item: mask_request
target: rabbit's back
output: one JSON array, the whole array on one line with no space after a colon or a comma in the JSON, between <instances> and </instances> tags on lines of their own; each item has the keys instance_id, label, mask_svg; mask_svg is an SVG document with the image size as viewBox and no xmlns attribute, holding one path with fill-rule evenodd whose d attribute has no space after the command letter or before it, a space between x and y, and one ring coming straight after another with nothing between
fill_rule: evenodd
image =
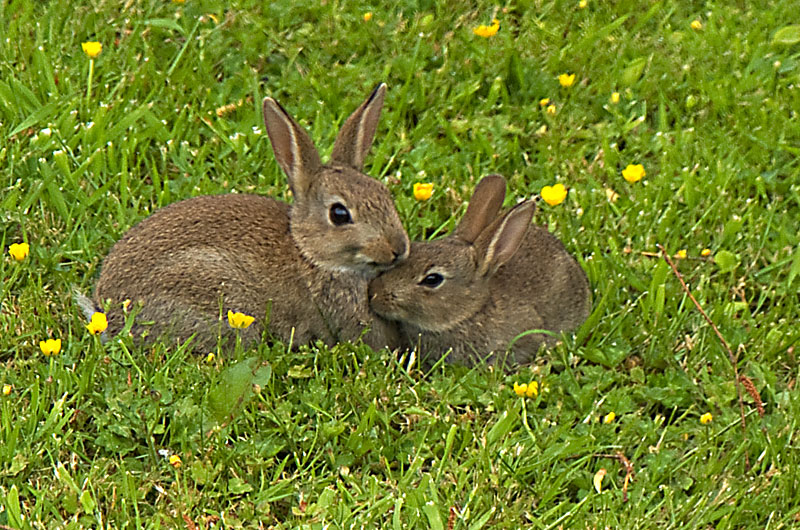
<instances>
[{"instance_id":1,"label":"rabbit's back","mask_svg":"<svg viewBox=\"0 0 800 530\"><path fill-rule=\"evenodd\" d=\"M229 309L254 316L257 322L242 333L245 340L258 340L267 312L271 308L270 328L276 335L289 337L293 325L298 340L311 339L324 330L303 318L303 307L294 307L299 300L309 301L308 282L309 266L301 257L289 233L289 208L286 204L260 196L231 194L198 197L178 202L159 210L128 231L106 258L95 292L95 302L99 305L109 301L109 332L116 333L125 324L121 305L126 299L141 307L136 322L153 321L149 326L136 326L133 331L137 333L147 330L150 335L168 334L183 341L196 332L196 347L207 349L215 346L218 333L224 337L231 334L226 323L219 320Z\"/></svg>"},{"instance_id":2,"label":"rabbit's back","mask_svg":"<svg viewBox=\"0 0 800 530\"><path fill-rule=\"evenodd\" d=\"M520 247L511 260L500 268L494 278L493 290L496 307L495 311L518 323L515 327L531 330L532 324L553 332L570 331L580 326L588 316L591 308L591 298L588 280L585 273L573 256L569 254L560 240L544 228L536 225L531 225ZM552 344L556 339L541 335L532 335L526 339L522 339L517 347L521 350L537 349L542 342Z\"/></svg>"}]
</instances>

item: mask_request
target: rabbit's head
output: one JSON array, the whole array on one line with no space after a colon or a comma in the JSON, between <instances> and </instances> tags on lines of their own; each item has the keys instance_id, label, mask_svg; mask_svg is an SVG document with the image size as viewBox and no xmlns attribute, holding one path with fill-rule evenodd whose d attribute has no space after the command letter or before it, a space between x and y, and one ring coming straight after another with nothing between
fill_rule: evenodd
<instances>
[{"instance_id":1,"label":"rabbit's head","mask_svg":"<svg viewBox=\"0 0 800 530\"><path fill-rule=\"evenodd\" d=\"M481 180L474 193L464 217L452 235L437 241L413 244L409 257L406 261L372 281L370 285L370 305L375 312L387 319L401 321L426 331L437 332L447 331L464 322L480 311L491 297L490 279L517 251L527 232L535 207L532 201L521 202L504 215L497 217L505 195L505 181L500 175L491 175Z\"/></svg>"},{"instance_id":2,"label":"rabbit's head","mask_svg":"<svg viewBox=\"0 0 800 530\"><path fill-rule=\"evenodd\" d=\"M291 228L292 236L303 255L317 266L332 270L356 272L371 277L403 260L408 255L409 241L398 215L389 191L381 182L362 173L364 159L373 142L386 90L386 84L380 84L364 102L347 120L338 134L329 163L322 165L318 152L306 131L272 98L265 98L263 105L264 120L277 162L287 175L294 200L291 210Z\"/></svg>"}]
</instances>

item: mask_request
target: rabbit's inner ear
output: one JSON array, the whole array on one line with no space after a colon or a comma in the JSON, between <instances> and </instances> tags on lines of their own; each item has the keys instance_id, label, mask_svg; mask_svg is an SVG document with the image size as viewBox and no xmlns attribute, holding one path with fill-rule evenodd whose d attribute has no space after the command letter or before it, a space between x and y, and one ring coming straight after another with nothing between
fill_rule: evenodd
<instances>
[{"instance_id":1,"label":"rabbit's inner ear","mask_svg":"<svg viewBox=\"0 0 800 530\"><path fill-rule=\"evenodd\" d=\"M320 169L321 163L318 153L311 139L305 130L272 98L265 98L263 104L263 115L266 129L272 145L276 160L288 177L290 186L295 196L301 195L307 191L313 177Z\"/></svg>"},{"instance_id":2,"label":"rabbit's inner ear","mask_svg":"<svg viewBox=\"0 0 800 530\"><path fill-rule=\"evenodd\" d=\"M524 239L531 222L535 207L533 201L524 201L513 208L498 222L494 223L482 233L476 245L483 256L479 271L481 275L494 274L498 268L510 260L517 251Z\"/></svg>"},{"instance_id":3,"label":"rabbit's inner ear","mask_svg":"<svg viewBox=\"0 0 800 530\"><path fill-rule=\"evenodd\" d=\"M346 121L339 133L335 142L331 157L331 161L354 168L360 171L363 166L364 160L373 142L385 97L386 84L381 83L362 104Z\"/></svg>"}]
</instances>

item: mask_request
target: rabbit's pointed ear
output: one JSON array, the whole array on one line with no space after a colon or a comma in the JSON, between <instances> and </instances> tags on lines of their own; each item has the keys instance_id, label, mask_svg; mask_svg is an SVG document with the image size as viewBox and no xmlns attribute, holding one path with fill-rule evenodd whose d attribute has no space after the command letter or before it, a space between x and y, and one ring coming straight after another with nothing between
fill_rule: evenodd
<instances>
[{"instance_id":1,"label":"rabbit's pointed ear","mask_svg":"<svg viewBox=\"0 0 800 530\"><path fill-rule=\"evenodd\" d=\"M493 174L485 177L477 184L465 213L463 217L454 231L453 235L466 242L473 243L489 224L495 220L504 200L506 189L506 181L501 175Z\"/></svg>"},{"instance_id":2,"label":"rabbit's pointed ear","mask_svg":"<svg viewBox=\"0 0 800 530\"><path fill-rule=\"evenodd\" d=\"M517 205L510 210L502 217L498 219L481 234L475 245L478 250L479 270L480 275L494 274L498 268L510 260L517 251L524 239L531 222L532 217L535 210L535 202L528 200Z\"/></svg>"},{"instance_id":3,"label":"rabbit's pointed ear","mask_svg":"<svg viewBox=\"0 0 800 530\"><path fill-rule=\"evenodd\" d=\"M296 197L308 190L311 180L321 167L321 163L318 152L308 134L288 113L278 102L268 96L263 101L262 109L266 129L272 145L276 160L286 174L293 193Z\"/></svg>"},{"instance_id":4,"label":"rabbit's pointed ear","mask_svg":"<svg viewBox=\"0 0 800 530\"><path fill-rule=\"evenodd\" d=\"M364 160L373 142L385 97L387 87L385 83L380 83L362 105L351 114L342 127L335 141L331 157L331 161L351 167L360 171L362 169Z\"/></svg>"}]
</instances>

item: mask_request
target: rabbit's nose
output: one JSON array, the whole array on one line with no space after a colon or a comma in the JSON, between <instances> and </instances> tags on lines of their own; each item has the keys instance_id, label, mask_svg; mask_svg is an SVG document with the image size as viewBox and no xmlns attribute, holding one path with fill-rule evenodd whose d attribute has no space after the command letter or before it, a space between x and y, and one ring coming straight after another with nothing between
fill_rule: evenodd
<instances>
[{"instance_id":1,"label":"rabbit's nose","mask_svg":"<svg viewBox=\"0 0 800 530\"><path fill-rule=\"evenodd\" d=\"M392 263L395 264L403 260L408 256L409 250L409 244L407 239L404 238L400 240L395 242L392 249L393 259Z\"/></svg>"}]
</instances>

